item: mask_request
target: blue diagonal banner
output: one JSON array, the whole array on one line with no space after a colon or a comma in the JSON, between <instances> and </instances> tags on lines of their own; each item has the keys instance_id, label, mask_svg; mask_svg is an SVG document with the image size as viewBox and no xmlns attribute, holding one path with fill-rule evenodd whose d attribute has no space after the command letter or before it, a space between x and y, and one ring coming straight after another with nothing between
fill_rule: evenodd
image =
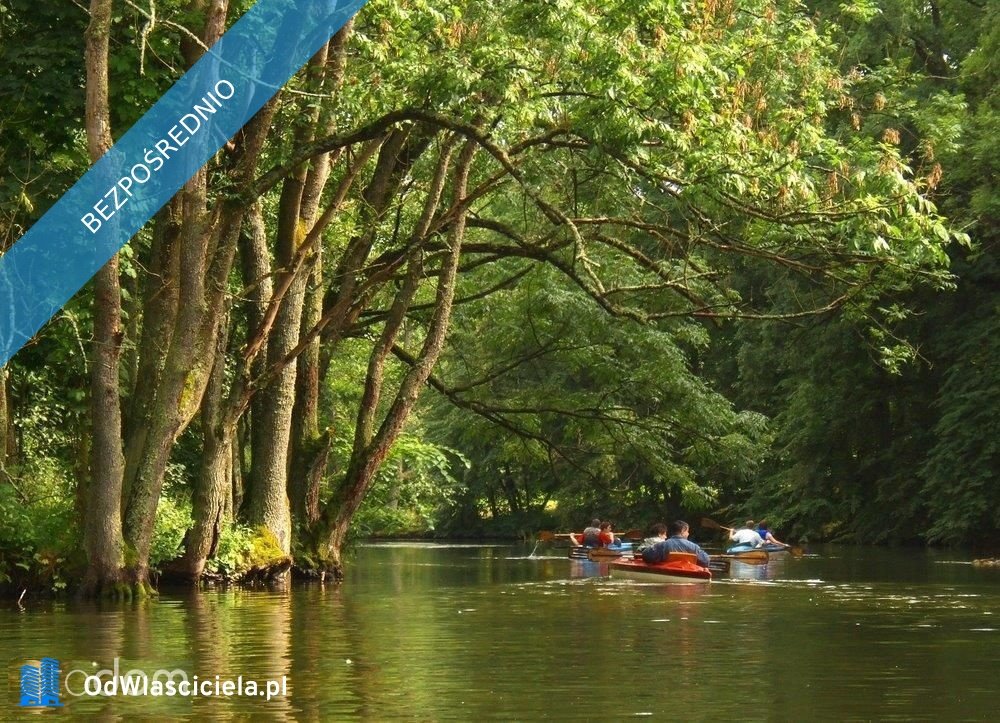
<instances>
[{"instance_id":1,"label":"blue diagonal banner","mask_svg":"<svg viewBox=\"0 0 1000 723\"><path fill-rule=\"evenodd\" d=\"M367 0L259 0L122 138L0 258L0 368L182 187L189 178L269 100L360 8Z\"/></svg>"}]
</instances>

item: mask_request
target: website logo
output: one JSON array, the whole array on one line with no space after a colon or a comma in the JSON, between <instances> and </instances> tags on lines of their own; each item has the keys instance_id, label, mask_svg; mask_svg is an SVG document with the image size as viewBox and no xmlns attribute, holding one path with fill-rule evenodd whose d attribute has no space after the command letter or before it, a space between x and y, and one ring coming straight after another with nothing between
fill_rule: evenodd
<instances>
[{"instance_id":1,"label":"website logo","mask_svg":"<svg viewBox=\"0 0 1000 723\"><path fill-rule=\"evenodd\" d=\"M41 659L40 663L36 665L28 664L21 666L20 683L20 707L62 707L59 696L60 680L60 664L58 660L46 657Z\"/></svg>"},{"instance_id":2,"label":"website logo","mask_svg":"<svg viewBox=\"0 0 1000 723\"><path fill-rule=\"evenodd\" d=\"M150 673L137 669L120 672L120 658L115 657L113 667L90 672L80 668L71 668L62 681L60 661L46 657L20 666L20 708L55 708L65 706L60 699L61 688L65 687L65 694L74 697L136 697L140 696L193 698L202 697L244 697L261 698L267 701L289 695L287 676L264 679L245 678L242 674L234 677L221 675L208 676L190 675L184 669L158 669ZM95 670L99 664L95 661L92 664Z\"/></svg>"}]
</instances>

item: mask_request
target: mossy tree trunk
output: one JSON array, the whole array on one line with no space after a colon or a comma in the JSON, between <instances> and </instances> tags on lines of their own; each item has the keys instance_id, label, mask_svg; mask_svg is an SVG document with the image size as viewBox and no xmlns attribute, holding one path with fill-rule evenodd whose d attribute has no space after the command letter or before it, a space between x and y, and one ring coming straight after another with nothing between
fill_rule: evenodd
<instances>
[{"instance_id":1,"label":"mossy tree trunk","mask_svg":"<svg viewBox=\"0 0 1000 723\"><path fill-rule=\"evenodd\" d=\"M315 227L321 197L329 175L329 153L318 156L311 164L302 163L285 177L280 196L275 250L276 266L284 271L279 286L280 298L266 342L267 368L277 369L255 400L252 423L251 469L247 482L246 517L252 526L263 525L272 532L287 555L291 550L291 516L289 470L298 365L288 359L298 349L305 297L311 269L316 265L321 244L305 246L310 233ZM343 30L312 58L305 76L319 90L332 95L337 91L343 76L345 39L351 30ZM328 136L333 130L330 113L322 120L320 108L309 99L301 99L302 109L294 133L294 147L305 147L314 141L319 130ZM306 257L301 252L302 248L308 249Z\"/></svg>"},{"instance_id":2,"label":"mossy tree trunk","mask_svg":"<svg viewBox=\"0 0 1000 723\"><path fill-rule=\"evenodd\" d=\"M0 481L7 475L6 468L10 439L10 417L8 401L8 373L6 368L0 367Z\"/></svg>"},{"instance_id":3,"label":"mossy tree trunk","mask_svg":"<svg viewBox=\"0 0 1000 723\"><path fill-rule=\"evenodd\" d=\"M135 556L129 561L129 574L138 586L147 584L150 548L156 512L165 473L174 443L197 413L213 368L217 338L225 314L229 277L247 204L237 199L210 200L208 171L204 168L194 175L159 218L152 251L150 283L144 308L144 327L139 372L144 384L137 393L128 419L125 472L125 538ZM266 104L235 137L228 157L222 168L236 194L247 189L252 181L274 109L274 102ZM185 58L190 65L197 61L206 46L211 46L224 32L226 3L219 0L206 10L200 43L184 44Z\"/></svg>"},{"instance_id":4,"label":"mossy tree trunk","mask_svg":"<svg viewBox=\"0 0 1000 723\"><path fill-rule=\"evenodd\" d=\"M394 129L378 142L367 144L345 172L321 216L317 217L320 182L315 173L296 176L294 169L283 187L276 252L282 269L260 324L247 343L247 356L264 352L266 371L235 387L230 396L233 414L252 400L251 439L251 465L241 512L251 526L268 530L287 553L291 548L291 506L289 500L289 451L295 388L295 360L317 338L320 324L312 329L309 338L300 339L303 299L309 274L308 255L317 243L320 235L339 209L367 159L379 152L372 177L363 192L363 232L351 239L335 277L342 280L324 313L328 345L335 346L342 331L357 319L376 289L390 280L399 263L381 265L376 282L365 278L365 266L377 237L377 229L405 175L430 142L430 136L423 136L408 144L410 129ZM268 261L262 249L255 249L252 254L262 268L254 273L256 279L266 275L263 265Z\"/></svg>"},{"instance_id":5,"label":"mossy tree trunk","mask_svg":"<svg viewBox=\"0 0 1000 723\"><path fill-rule=\"evenodd\" d=\"M184 555L180 565L180 575L192 581L199 580L204 571L206 561L215 554L224 528L233 517L232 466L234 462L235 429L233 425L225 425L220 417L226 360L226 331L219 332L213 370L203 399L201 411L202 441L202 453L192 501L194 523L187 536Z\"/></svg>"}]
</instances>

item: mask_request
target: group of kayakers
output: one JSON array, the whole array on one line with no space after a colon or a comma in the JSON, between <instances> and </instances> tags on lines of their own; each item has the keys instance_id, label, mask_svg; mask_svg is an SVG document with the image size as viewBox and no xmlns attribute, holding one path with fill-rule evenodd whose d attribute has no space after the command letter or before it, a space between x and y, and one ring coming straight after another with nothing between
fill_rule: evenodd
<instances>
[{"instance_id":1,"label":"group of kayakers","mask_svg":"<svg viewBox=\"0 0 1000 723\"><path fill-rule=\"evenodd\" d=\"M646 538L637 550L644 561L651 564L665 561L670 552L693 553L697 558L698 564L707 568L710 563L710 557L699 545L688 539L690 531L690 525L682 520L677 520L667 525L659 521L650 528L651 536ZM611 522L594 519L582 534L570 534L569 539L574 546L607 547L620 544L621 540L615 537ZM784 545L773 536L766 521L761 521L757 526L752 519L746 521L743 529L729 529L729 538L737 545L750 545L757 549L767 543Z\"/></svg>"},{"instance_id":2,"label":"group of kayakers","mask_svg":"<svg viewBox=\"0 0 1000 723\"><path fill-rule=\"evenodd\" d=\"M591 522L589 526L585 528L582 534L578 535L571 533L568 538L573 546L600 547L612 546L618 542L612 530L612 523L595 518Z\"/></svg>"},{"instance_id":3,"label":"group of kayakers","mask_svg":"<svg viewBox=\"0 0 1000 723\"><path fill-rule=\"evenodd\" d=\"M738 545L751 545L756 549L768 543L780 545L786 545L774 537L770 531L767 521L762 521L755 526L754 520L747 520L743 528L737 529L733 529L729 531L729 539L733 541Z\"/></svg>"}]
</instances>

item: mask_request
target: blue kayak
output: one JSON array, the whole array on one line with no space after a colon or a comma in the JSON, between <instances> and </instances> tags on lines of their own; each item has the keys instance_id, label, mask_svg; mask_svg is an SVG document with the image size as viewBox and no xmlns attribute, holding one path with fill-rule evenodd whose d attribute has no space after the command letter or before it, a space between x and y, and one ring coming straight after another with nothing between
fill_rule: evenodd
<instances>
[{"instance_id":1,"label":"blue kayak","mask_svg":"<svg viewBox=\"0 0 1000 723\"><path fill-rule=\"evenodd\" d=\"M745 543L730 547L726 550L726 554L735 555L748 552L757 551L762 551L771 554L785 552L789 550L788 546L771 543L766 543L760 547L755 547L751 544Z\"/></svg>"}]
</instances>

